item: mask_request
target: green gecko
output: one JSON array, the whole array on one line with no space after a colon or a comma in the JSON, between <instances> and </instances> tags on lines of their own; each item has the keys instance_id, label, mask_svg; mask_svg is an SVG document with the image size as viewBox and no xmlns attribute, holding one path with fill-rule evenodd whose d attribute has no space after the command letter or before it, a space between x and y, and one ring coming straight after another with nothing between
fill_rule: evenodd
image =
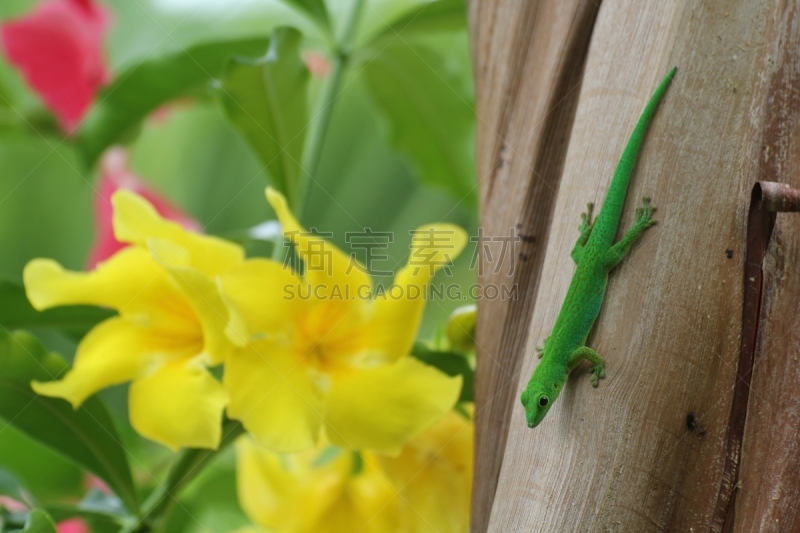
<instances>
[{"instance_id":1,"label":"green gecko","mask_svg":"<svg viewBox=\"0 0 800 533\"><path fill-rule=\"evenodd\" d=\"M570 255L577 267L551 334L537 350L541 359L521 397L529 428L537 427L559 395L571 371L585 359L592 364L592 386L597 387L600 379L605 376L604 361L595 351L585 345L589 333L601 309L610 271L619 264L646 229L656 224L652 217L655 211L648 197L644 197L642 207L638 208L634 225L619 242L614 243L632 172L649 123L677 68L673 68L660 83L641 115L620 159L599 215L592 221L593 204L587 204L587 212L581 215L580 235Z\"/></svg>"}]
</instances>

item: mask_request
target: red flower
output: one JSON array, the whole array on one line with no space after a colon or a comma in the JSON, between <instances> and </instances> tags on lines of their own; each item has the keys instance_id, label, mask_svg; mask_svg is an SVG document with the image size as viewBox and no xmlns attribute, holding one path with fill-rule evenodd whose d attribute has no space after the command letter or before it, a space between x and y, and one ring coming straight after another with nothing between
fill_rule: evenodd
<instances>
[{"instance_id":1,"label":"red flower","mask_svg":"<svg viewBox=\"0 0 800 533\"><path fill-rule=\"evenodd\" d=\"M183 227L188 230L198 232L202 231L202 225L149 186L130 170L128 164L128 155L125 149L119 147L115 147L108 150L104 155L101 162L101 178L95 201L95 217L97 232L97 238L89 257L88 268L92 269L98 263L108 258L128 244L118 242L114 235L112 223L113 211L110 199L114 192L120 189L130 190L142 196L152 204L161 216L179 223Z\"/></svg>"},{"instance_id":2,"label":"red flower","mask_svg":"<svg viewBox=\"0 0 800 533\"><path fill-rule=\"evenodd\" d=\"M7 59L20 70L27 82L56 116L65 131L70 132L80 123L94 99L97 92L108 80L109 76L103 52L103 43L110 21L110 15L106 8L90 0L46 0L34 11L22 18L5 23L0 28L0 40Z\"/></svg>"}]
</instances>

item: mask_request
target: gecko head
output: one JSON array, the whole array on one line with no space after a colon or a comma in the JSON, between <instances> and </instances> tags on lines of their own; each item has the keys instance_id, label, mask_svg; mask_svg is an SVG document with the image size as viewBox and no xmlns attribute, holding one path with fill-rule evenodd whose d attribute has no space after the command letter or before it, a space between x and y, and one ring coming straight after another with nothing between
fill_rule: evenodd
<instances>
[{"instance_id":1,"label":"gecko head","mask_svg":"<svg viewBox=\"0 0 800 533\"><path fill-rule=\"evenodd\" d=\"M525 411L528 428L534 428L542 421L557 397L560 388L554 388L551 390L543 390L545 387L530 386L522 393L521 400Z\"/></svg>"}]
</instances>

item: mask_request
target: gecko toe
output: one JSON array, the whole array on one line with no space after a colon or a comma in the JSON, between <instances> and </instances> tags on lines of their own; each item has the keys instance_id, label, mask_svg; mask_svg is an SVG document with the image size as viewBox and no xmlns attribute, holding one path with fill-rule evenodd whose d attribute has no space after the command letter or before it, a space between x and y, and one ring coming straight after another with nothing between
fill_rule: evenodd
<instances>
[{"instance_id":1,"label":"gecko toe","mask_svg":"<svg viewBox=\"0 0 800 533\"><path fill-rule=\"evenodd\" d=\"M591 382L593 387L599 387L599 380L605 377L604 363L592 366L592 375Z\"/></svg>"}]
</instances>

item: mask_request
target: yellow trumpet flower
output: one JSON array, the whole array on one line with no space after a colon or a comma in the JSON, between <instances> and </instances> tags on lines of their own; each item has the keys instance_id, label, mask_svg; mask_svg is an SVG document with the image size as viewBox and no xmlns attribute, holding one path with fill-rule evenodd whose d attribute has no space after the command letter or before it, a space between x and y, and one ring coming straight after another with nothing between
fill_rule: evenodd
<instances>
[{"instance_id":1,"label":"yellow trumpet flower","mask_svg":"<svg viewBox=\"0 0 800 533\"><path fill-rule=\"evenodd\" d=\"M269 188L266 194L305 268L302 277L274 261L260 260L248 261L249 275L221 279L224 292L245 315L254 340L227 360L223 379L230 398L227 415L238 420L264 447L277 452L295 452L315 447L323 434L332 443L343 448L396 454L407 440L430 426L454 406L461 388L461 377L451 377L409 356L424 309L425 291L435 272L461 252L468 238L462 229L448 224L434 224L415 231L409 261L396 277L394 285L382 296L371 297L372 283L363 266L316 234L308 233L292 216L282 195Z\"/></svg>"},{"instance_id":2,"label":"yellow trumpet flower","mask_svg":"<svg viewBox=\"0 0 800 533\"><path fill-rule=\"evenodd\" d=\"M260 447L250 437L242 437L237 443L237 485L240 504L255 526L246 530L254 533L265 530L277 533L347 533L358 531L365 533L466 533L469 524L473 447L473 424L461 415L451 411L430 428L408 442L397 457L392 458L369 452L359 455L331 447L288 455L279 455Z\"/></svg>"},{"instance_id":3,"label":"yellow trumpet flower","mask_svg":"<svg viewBox=\"0 0 800 533\"><path fill-rule=\"evenodd\" d=\"M85 304L114 308L119 314L94 327L79 344L73 368L59 381L31 383L38 394L66 399L76 408L88 397L103 388L130 381L129 408L131 423L140 434L175 449L181 446L214 448L219 444L222 413L229 398L224 387L207 371L207 367L220 364L238 347L244 346L248 338L245 320L219 289L219 278L241 269L244 259L242 248L222 240L185 231L179 224L161 218L151 204L133 192L122 190L113 195L115 234L118 240L132 245L120 251L88 273L65 271L56 261L35 258L23 269L27 295L33 306L40 310L62 305Z\"/></svg>"}]
</instances>

